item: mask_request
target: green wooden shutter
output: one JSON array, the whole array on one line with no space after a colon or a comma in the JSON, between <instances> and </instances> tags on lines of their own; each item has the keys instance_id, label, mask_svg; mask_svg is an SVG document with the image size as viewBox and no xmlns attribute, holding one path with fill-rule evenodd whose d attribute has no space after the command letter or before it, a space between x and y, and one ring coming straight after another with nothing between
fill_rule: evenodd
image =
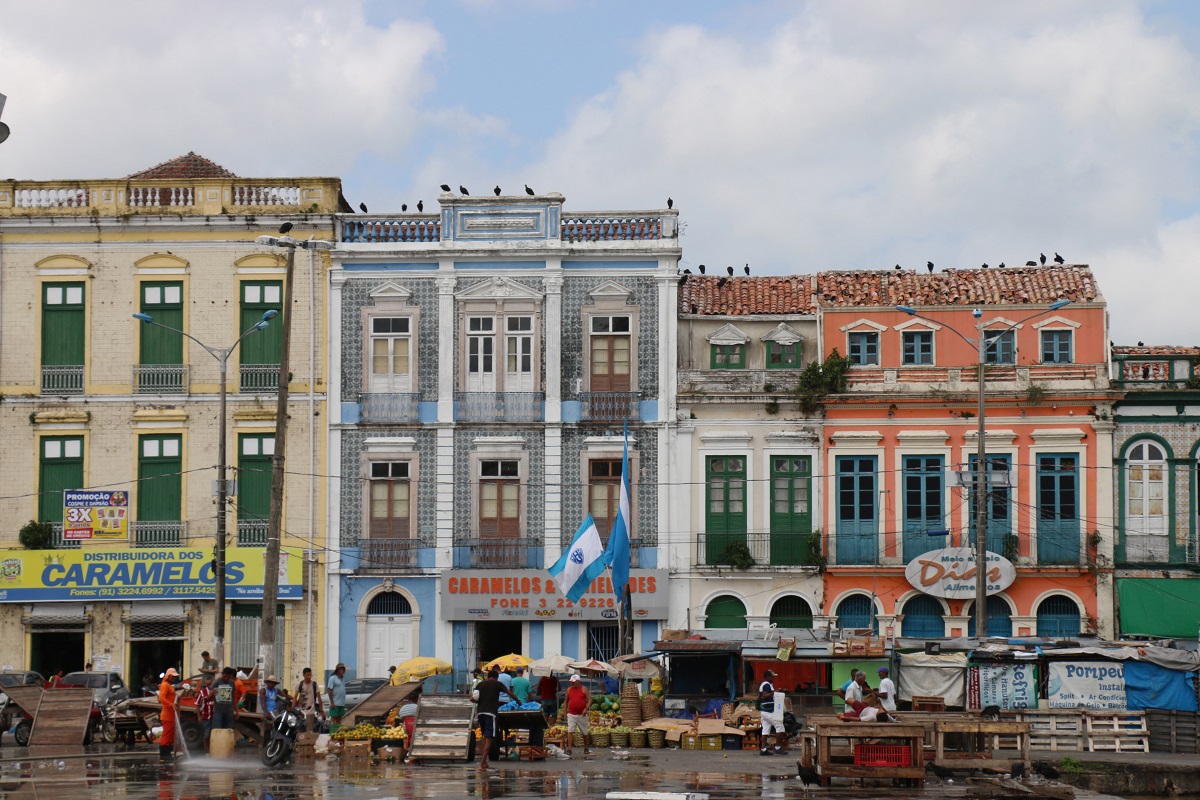
<instances>
[{"instance_id":1,"label":"green wooden shutter","mask_svg":"<svg viewBox=\"0 0 1200 800\"><path fill-rule=\"evenodd\" d=\"M182 463L180 436L141 436L139 441L137 521L179 521L181 517L181 479Z\"/></svg>"},{"instance_id":2,"label":"green wooden shutter","mask_svg":"<svg viewBox=\"0 0 1200 800\"><path fill-rule=\"evenodd\" d=\"M43 288L42 343L42 364L47 365L83 365L85 361L85 326L84 283L45 283Z\"/></svg>"},{"instance_id":3,"label":"green wooden shutter","mask_svg":"<svg viewBox=\"0 0 1200 800\"><path fill-rule=\"evenodd\" d=\"M184 320L182 298L182 282L164 283L141 283L141 311L151 315L155 322L183 331ZM178 365L183 363L183 344L184 338L181 334L152 325L142 325L140 329L140 365Z\"/></svg>"},{"instance_id":4,"label":"green wooden shutter","mask_svg":"<svg viewBox=\"0 0 1200 800\"><path fill-rule=\"evenodd\" d=\"M795 566L807 564L811 531L811 470L809 457L780 456L771 458L770 561L771 565Z\"/></svg>"},{"instance_id":5,"label":"green wooden shutter","mask_svg":"<svg viewBox=\"0 0 1200 800\"><path fill-rule=\"evenodd\" d=\"M61 523L63 516L63 491L84 488L83 462L83 441L81 437L45 437L40 440L39 479L39 521Z\"/></svg>"},{"instance_id":6,"label":"green wooden shutter","mask_svg":"<svg viewBox=\"0 0 1200 800\"><path fill-rule=\"evenodd\" d=\"M239 544L265 544L265 530L269 514L270 500L272 460L275 438L273 434L244 434L239 436L238 485L237 508L238 512Z\"/></svg>"},{"instance_id":7,"label":"green wooden shutter","mask_svg":"<svg viewBox=\"0 0 1200 800\"><path fill-rule=\"evenodd\" d=\"M280 316L273 319L265 330L247 336L241 345L241 363L248 365L278 365L282 347L282 281L251 281L241 283L241 310L238 335L257 324L268 309L280 311Z\"/></svg>"},{"instance_id":8,"label":"green wooden shutter","mask_svg":"<svg viewBox=\"0 0 1200 800\"><path fill-rule=\"evenodd\" d=\"M707 460L706 525L706 564L726 563L726 553L730 546L737 544L746 545L747 522L746 501L746 473L745 458L738 456L710 456Z\"/></svg>"}]
</instances>

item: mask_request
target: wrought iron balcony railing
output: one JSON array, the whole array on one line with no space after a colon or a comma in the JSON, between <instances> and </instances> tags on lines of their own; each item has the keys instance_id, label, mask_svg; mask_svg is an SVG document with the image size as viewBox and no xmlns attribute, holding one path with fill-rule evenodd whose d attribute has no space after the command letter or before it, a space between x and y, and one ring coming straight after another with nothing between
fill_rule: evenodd
<instances>
[{"instance_id":1,"label":"wrought iron balcony railing","mask_svg":"<svg viewBox=\"0 0 1200 800\"><path fill-rule=\"evenodd\" d=\"M464 422L536 422L544 419L544 392L456 392L457 420Z\"/></svg>"},{"instance_id":2,"label":"wrought iron balcony railing","mask_svg":"<svg viewBox=\"0 0 1200 800\"><path fill-rule=\"evenodd\" d=\"M638 419L638 403L640 399L640 392L585 392L580 394L580 399L582 403L582 419L589 421L612 422L628 421Z\"/></svg>"},{"instance_id":3,"label":"wrought iron balcony railing","mask_svg":"<svg viewBox=\"0 0 1200 800\"><path fill-rule=\"evenodd\" d=\"M268 522L260 520L238 520L237 525L237 546L266 546Z\"/></svg>"},{"instance_id":4,"label":"wrought iron balcony railing","mask_svg":"<svg viewBox=\"0 0 1200 800\"><path fill-rule=\"evenodd\" d=\"M503 567L514 568L536 568L542 565L535 563L540 550L540 542L532 538L475 538L455 540L454 567L459 568Z\"/></svg>"},{"instance_id":5,"label":"wrought iron balcony railing","mask_svg":"<svg viewBox=\"0 0 1200 800\"><path fill-rule=\"evenodd\" d=\"M757 532L749 533L701 533L697 535L696 566L732 566L744 569L817 566L820 554L815 549L814 534Z\"/></svg>"},{"instance_id":6,"label":"wrought iron balcony railing","mask_svg":"<svg viewBox=\"0 0 1200 800\"><path fill-rule=\"evenodd\" d=\"M366 422L390 423L397 422L414 422L418 420L419 393L373 393L360 393L361 421Z\"/></svg>"},{"instance_id":7,"label":"wrought iron balcony railing","mask_svg":"<svg viewBox=\"0 0 1200 800\"><path fill-rule=\"evenodd\" d=\"M187 525L186 521L137 521L132 524L132 534L134 547L179 547L186 539Z\"/></svg>"},{"instance_id":8,"label":"wrought iron balcony railing","mask_svg":"<svg viewBox=\"0 0 1200 800\"><path fill-rule=\"evenodd\" d=\"M178 394L186 392L189 384L189 365L133 365L133 384L135 393L148 394Z\"/></svg>"},{"instance_id":9,"label":"wrought iron balcony railing","mask_svg":"<svg viewBox=\"0 0 1200 800\"><path fill-rule=\"evenodd\" d=\"M394 570L416 567L418 564L417 551L423 544L420 539L385 538L360 540L361 560L359 571L366 572Z\"/></svg>"},{"instance_id":10,"label":"wrought iron balcony railing","mask_svg":"<svg viewBox=\"0 0 1200 800\"><path fill-rule=\"evenodd\" d=\"M41 370L41 389L43 394L59 395L78 394L83 394L84 365L42 365Z\"/></svg>"},{"instance_id":11,"label":"wrought iron balcony railing","mask_svg":"<svg viewBox=\"0 0 1200 800\"><path fill-rule=\"evenodd\" d=\"M240 391L254 393L276 393L279 385L279 364L240 364Z\"/></svg>"}]
</instances>

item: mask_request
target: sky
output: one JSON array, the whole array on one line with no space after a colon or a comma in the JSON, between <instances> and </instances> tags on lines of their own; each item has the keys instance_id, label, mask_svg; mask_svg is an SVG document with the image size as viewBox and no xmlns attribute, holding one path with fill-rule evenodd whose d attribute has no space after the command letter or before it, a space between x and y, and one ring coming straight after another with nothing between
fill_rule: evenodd
<instances>
[{"instance_id":1,"label":"sky","mask_svg":"<svg viewBox=\"0 0 1200 800\"><path fill-rule=\"evenodd\" d=\"M831 269L881 269L1023 264L1041 253L1091 265L1110 308L1111 337L1119 344L1200 344L1200 4L1187 0L828 1L602 0L310 0L186 3L181 0L0 0L0 91L9 97L2 116L13 132L0 147L0 179L118 178L193 150L244 177L328 176L341 178L346 199L386 214L422 199L434 209L440 183L521 195L524 186L565 195L565 211L661 209L670 195L680 213L684 267L749 264L755 274L808 273Z\"/></svg>"}]
</instances>

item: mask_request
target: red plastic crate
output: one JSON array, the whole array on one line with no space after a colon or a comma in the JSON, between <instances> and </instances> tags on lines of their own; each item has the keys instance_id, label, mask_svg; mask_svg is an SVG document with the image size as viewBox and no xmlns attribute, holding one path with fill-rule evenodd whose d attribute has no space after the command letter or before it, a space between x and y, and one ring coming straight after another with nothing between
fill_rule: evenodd
<instances>
[{"instance_id":1,"label":"red plastic crate","mask_svg":"<svg viewBox=\"0 0 1200 800\"><path fill-rule=\"evenodd\" d=\"M893 745L861 744L854 747L854 765L859 766L904 767L910 766L911 751L909 747L904 745Z\"/></svg>"}]
</instances>

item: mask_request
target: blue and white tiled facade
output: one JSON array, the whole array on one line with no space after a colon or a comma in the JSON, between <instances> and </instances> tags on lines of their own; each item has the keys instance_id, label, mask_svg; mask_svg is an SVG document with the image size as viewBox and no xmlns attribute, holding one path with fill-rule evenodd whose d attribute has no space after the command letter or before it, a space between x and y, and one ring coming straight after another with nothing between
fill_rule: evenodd
<instances>
[{"instance_id":1,"label":"blue and white tiled facade","mask_svg":"<svg viewBox=\"0 0 1200 800\"><path fill-rule=\"evenodd\" d=\"M481 657L516 652L584 657L612 632L612 594L598 584L579 607L565 608L559 594L547 591L548 572L589 510L593 460L619 463L627 424L633 498L633 564L640 591L659 595L634 595L636 645L653 642L665 617L667 581L658 541L667 516L660 504L668 421L674 418L676 294L679 245L675 211L564 213L561 195L490 198L442 196L439 215L347 215L341 220L330 280L329 334L333 356L328 447L330 520L326 661L346 663L354 675L386 674L387 666L414 655L434 656L453 663L458 681ZM629 379L604 372L601 346L629 352ZM605 325L619 326L621 343L608 344ZM483 499L492 490L502 493L496 505Z\"/></svg>"}]
</instances>

